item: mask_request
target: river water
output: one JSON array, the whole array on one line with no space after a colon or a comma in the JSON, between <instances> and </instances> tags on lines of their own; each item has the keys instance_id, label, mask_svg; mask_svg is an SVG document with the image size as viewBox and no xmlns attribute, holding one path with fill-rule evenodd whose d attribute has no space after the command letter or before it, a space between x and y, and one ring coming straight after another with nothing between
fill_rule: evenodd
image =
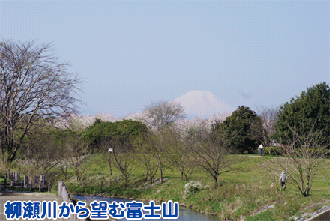
<instances>
[{"instance_id":1,"label":"river water","mask_svg":"<svg viewBox=\"0 0 330 221\"><path fill-rule=\"evenodd\" d=\"M186 221L190 221L209 220L215 221L215 220L219 221L220 220L218 217L210 216L205 215L197 213L188 209L182 208L179 207L179 218L175 220ZM116 199L107 197L93 196L87 196L73 195L73 197L80 201L85 200L89 203L92 201L96 200L97 201L106 201L110 203L115 202L119 203L123 202L123 203L127 202L131 202L134 200L120 199ZM159 218L161 219L148 219L151 220L167 220L169 219L165 219ZM119 220L128 220L124 218ZM148 204L149 204L149 202L145 202ZM156 205L160 205L158 204L156 203Z\"/></svg>"}]
</instances>

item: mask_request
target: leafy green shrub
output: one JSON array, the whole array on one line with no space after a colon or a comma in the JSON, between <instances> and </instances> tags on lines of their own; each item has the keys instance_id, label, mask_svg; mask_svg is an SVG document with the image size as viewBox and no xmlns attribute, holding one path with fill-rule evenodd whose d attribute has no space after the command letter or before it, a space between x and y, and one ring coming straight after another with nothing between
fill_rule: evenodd
<instances>
[{"instance_id":1,"label":"leafy green shrub","mask_svg":"<svg viewBox=\"0 0 330 221\"><path fill-rule=\"evenodd\" d=\"M330 157L330 150L318 148L317 149L313 148L307 149L309 150L304 149L302 150L298 148L295 151L298 156L303 154L304 153L313 156L323 156ZM263 153L266 155L271 155L278 156L283 154L283 147L279 146L272 146L268 147L264 147L263 149Z\"/></svg>"},{"instance_id":2,"label":"leafy green shrub","mask_svg":"<svg viewBox=\"0 0 330 221\"><path fill-rule=\"evenodd\" d=\"M273 139L284 144L290 144L297 135L300 137L308 136L311 138L315 139L324 144L328 148L330 148L329 136L330 126L330 119L329 115L330 107L329 103L330 101L330 93L329 84L323 82L306 89L308 91L302 91L301 94L293 98L280 107L277 115L278 119L275 125L275 132L272 136ZM290 129L295 128L295 133ZM313 134L308 135L312 130ZM323 131L323 133L319 132Z\"/></svg>"},{"instance_id":3,"label":"leafy green shrub","mask_svg":"<svg viewBox=\"0 0 330 221\"><path fill-rule=\"evenodd\" d=\"M252 110L248 107L243 106L239 106L232 114L231 116L227 117L225 121L212 124L212 131L215 135L220 137L227 142L234 152L243 153L246 151L249 153L253 153L255 148L252 148L258 146L259 141L263 139L261 135L262 133L262 121L260 117Z\"/></svg>"},{"instance_id":4,"label":"leafy green shrub","mask_svg":"<svg viewBox=\"0 0 330 221\"><path fill-rule=\"evenodd\" d=\"M278 146L272 146L268 147L264 147L263 149L263 153L269 155L275 155L277 156L282 154L282 147Z\"/></svg>"}]
</instances>

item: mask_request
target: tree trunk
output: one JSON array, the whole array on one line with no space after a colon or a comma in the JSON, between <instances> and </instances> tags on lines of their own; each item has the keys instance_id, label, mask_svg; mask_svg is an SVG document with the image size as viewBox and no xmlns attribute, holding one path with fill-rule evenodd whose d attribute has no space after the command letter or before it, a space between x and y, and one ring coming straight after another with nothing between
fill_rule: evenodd
<instances>
[{"instance_id":1,"label":"tree trunk","mask_svg":"<svg viewBox=\"0 0 330 221\"><path fill-rule=\"evenodd\" d=\"M213 177L215 186L215 188L216 190L218 186L217 179L218 181L218 177L214 175Z\"/></svg>"},{"instance_id":2,"label":"tree trunk","mask_svg":"<svg viewBox=\"0 0 330 221\"><path fill-rule=\"evenodd\" d=\"M110 172L110 177L112 174L112 170L111 163L112 162L108 161Z\"/></svg>"},{"instance_id":3,"label":"tree trunk","mask_svg":"<svg viewBox=\"0 0 330 221\"><path fill-rule=\"evenodd\" d=\"M7 161L11 162L15 159L16 155L16 147L11 147L10 150L11 148L12 152L9 156L7 160Z\"/></svg>"},{"instance_id":4,"label":"tree trunk","mask_svg":"<svg viewBox=\"0 0 330 221\"><path fill-rule=\"evenodd\" d=\"M149 181L148 180L148 169L146 167L145 172L145 182Z\"/></svg>"},{"instance_id":5,"label":"tree trunk","mask_svg":"<svg viewBox=\"0 0 330 221\"><path fill-rule=\"evenodd\" d=\"M163 184L163 171L161 163L160 164L159 168L160 170L160 175L161 175L160 179L160 183Z\"/></svg>"}]
</instances>

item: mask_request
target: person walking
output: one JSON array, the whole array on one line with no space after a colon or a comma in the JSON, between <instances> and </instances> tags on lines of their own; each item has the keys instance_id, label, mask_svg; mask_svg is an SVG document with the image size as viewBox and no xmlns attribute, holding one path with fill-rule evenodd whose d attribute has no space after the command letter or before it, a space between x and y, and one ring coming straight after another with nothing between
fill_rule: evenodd
<instances>
[{"instance_id":1,"label":"person walking","mask_svg":"<svg viewBox=\"0 0 330 221\"><path fill-rule=\"evenodd\" d=\"M286 185L287 177L286 172L283 170L280 176L280 186L284 191L286 189Z\"/></svg>"},{"instance_id":2,"label":"person walking","mask_svg":"<svg viewBox=\"0 0 330 221\"><path fill-rule=\"evenodd\" d=\"M262 156L262 152L263 146L261 145L259 145L259 150L260 156Z\"/></svg>"}]
</instances>

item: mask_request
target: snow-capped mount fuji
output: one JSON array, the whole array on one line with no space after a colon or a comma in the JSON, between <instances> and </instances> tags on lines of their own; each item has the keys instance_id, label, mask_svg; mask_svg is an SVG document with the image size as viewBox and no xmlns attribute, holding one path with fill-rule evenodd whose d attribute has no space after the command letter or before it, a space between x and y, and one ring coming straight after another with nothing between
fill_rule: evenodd
<instances>
[{"instance_id":1,"label":"snow-capped mount fuji","mask_svg":"<svg viewBox=\"0 0 330 221\"><path fill-rule=\"evenodd\" d=\"M224 113L224 112L231 113L235 109L229 105L225 102L221 100L214 95L209 91L201 91L193 90L195 91L190 91L187 93L173 100L173 102L180 103L183 108L184 108L188 118L192 118L197 116L200 117L209 117L213 115L213 114Z\"/></svg>"}]
</instances>

